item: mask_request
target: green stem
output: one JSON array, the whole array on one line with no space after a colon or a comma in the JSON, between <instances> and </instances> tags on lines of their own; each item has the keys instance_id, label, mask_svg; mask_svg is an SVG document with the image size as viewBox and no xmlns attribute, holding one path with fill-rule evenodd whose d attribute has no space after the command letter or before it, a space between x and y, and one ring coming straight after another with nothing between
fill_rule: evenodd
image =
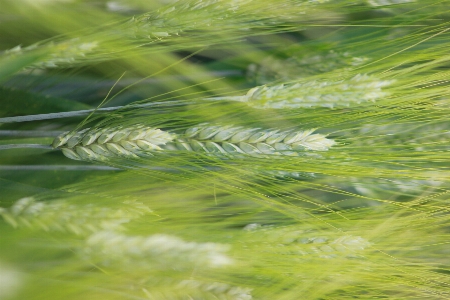
<instances>
[{"instance_id":1,"label":"green stem","mask_svg":"<svg viewBox=\"0 0 450 300\"><path fill-rule=\"evenodd\" d=\"M101 112L107 112L122 109L149 107L167 104L173 104L177 105L182 104L188 104L184 101L171 101L169 102L155 102L143 104L111 107L95 109L84 110L64 112L52 113L32 115L9 117L0 118L0 123L9 123L24 122L45 120L71 117L75 117L86 116L94 111Z\"/></svg>"},{"instance_id":2,"label":"green stem","mask_svg":"<svg viewBox=\"0 0 450 300\"><path fill-rule=\"evenodd\" d=\"M7 145L0 145L0 150L14 149L19 148L31 148L46 149L53 150L53 147L49 145L39 144L9 144Z\"/></svg>"},{"instance_id":3,"label":"green stem","mask_svg":"<svg viewBox=\"0 0 450 300\"><path fill-rule=\"evenodd\" d=\"M37 121L53 119L72 117L79 117L88 115L94 111L99 112L108 112L123 109L145 108L162 105L174 106L175 105L183 105L195 103L191 101L192 102L178 100L174 100L175 101L156 102L140 104L121 106L110 107L104 108L74 111L53 113L42 114L21 116L9 117L0 118L0 123L11 123L22 122ZM243 97L239 96L230 96L226 97L221 97L203 98L199 100L216 101L233 101L244 102Z\"/></svg>"},{"instance_id":4,"label":"green stem","mask_svg":"<svg viewBox=\"0 0 450 300\"><path fill-rule=\"evenodd\" d=\"M0 130L0 136L4 136L25 137L55 137L63 133L63 131L45 131L25 130Z\"/></svg>"},{"instance_id":5,"label":"green stem","mask_svg":"<svg viewBox=\"0 0 450 300\"><path fill-rule=\"evenodd\" d=\"M84 171L88 170L99 171L119 171L123 169L106 166L88 165L0 165L0 171L42 171L49 170L53 171L53 170L76 171Z\"/></svg>"}]
</instances>

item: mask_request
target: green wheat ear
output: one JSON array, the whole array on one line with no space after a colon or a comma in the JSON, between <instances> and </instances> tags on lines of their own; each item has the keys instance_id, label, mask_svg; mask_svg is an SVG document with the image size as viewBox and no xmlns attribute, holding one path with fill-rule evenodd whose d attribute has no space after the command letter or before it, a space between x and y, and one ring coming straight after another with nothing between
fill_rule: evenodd
<instances>
[{"instance_id":1,"label":"green wheat ear","mask_svg":"<svg viewBox=\"0 0 450 300\"><path fill-rule=\"evenodd\" d=\"M366 0L366 2L370 5L374 7L382 7L400 4L404 4L416 2L416 0Z\"/></svg>"},{"instance_id":2,"label":"green wheat ear","mask_svg":"<svg viewBox=\"0 0 450 300\"><path fill-rule=\"evenodd\" d=\"M332 236L322 235L318 237L318 232L314 233L307 230L303 230L300 226L288 226L282 227L262 226L256 223L245 225L244 229L248 234L246 242L258 244L262 240L266 241L272 245L272 251L275 253L282 253L286 255L301 256L305 258L313 256L329 259L332 258L362 258L365 250L373 244L359 236L344 235L340 234Z\"/></svg>"},{"instance_id":3,"label":"green wheat ear","mask_svg":"<svg viewBox=\"0 0 450 300\"><path fill-rule=\"evenodd\" d=\"M68 232L80 235L85 235L104 230L114 230L118 231L123 230L123 224L127 223L134 219L150 214L152 212L149 207L142 203L134 201L125 201L121 207L103 207L98 205L92 204L81 205L62 200L54 201L37 201L31 197L27 197L18 200L9 208L0 208L0 214L7 223L16 228L27 228L35 230L37 229L52 232Z\"/></svg>"},{"instance_id":4,"label":"green wheat ear","mask_svg":"<svg viewBox=\"0 0 450 300\"><path fill-rule=\"evenodd\" d=\"M124 128L117 127L96 129L85 129L74 133L66 132L55 138L52 144L53 148L58 148L62 150L65 156L72 159L79 160L96 160L101 161L106 160L110 157L119 156L134 158L140 156L151 155L152 151L163 150L162 146L175 138L175 135L169 133L161 130L143 126L144 125L137 125Z\"/></svg>"},{"instance_id":5,"label":"green wheat ear","mask_svg":"<svg viewBox=\"0 0 450 300\"><path fill-rule=\"evenodd\" d=\"M265 57L260 62L250 64L247 68L247 76L248 80L254 82L259 85L270 84L275 81L280 82L285 82L298 80L302 78L306 78L310 76L323 74L329 72L338 71L343 72L349 72L353 68L367 63L370 59L366 57L354 56L349 52L340 52L332 50L324 51L320 52L314 51L305 54L304 51L297 50L294 54L289 53L289 57L283 59L272 56Z\"/></svg>"},{"instance_id":6,"label":"green wheat ear","mask_svg":"<svg viewBox=\"0 0 450 300\"><path fill-rule=\"evenodd\" d=\"M176 135L161 130L139 125L123 128L117 127L98 129L86 129L73 133L64 133L56 138L53 143L53 147L61 149L68 158L79 160L92 160L103 161L113 157L122 157L135 158L150 155L157 151L186 151L201 152L216 155L285 155L294 156L299 155L299 151L326 151L336 143L331 139L327 139L323 134L313 134L314 130L296 131L265 130L257 128L248 128L229 126L215 126L207 124L202 124L185 130L184 134Z\"/></svg>"},{"instance_id":7,"label":"green wheat ear","mask_svg":"<svg viewBox=\"0 0 450 300\"><path fill-rule=\"evenodd\" d=\"M254 35L253 30L262 34L266 33L261 28L269 28L277 24L282 24L289 20L298 18L298 14L292 12L292 8L300 9L304 13L314 10L322 1L300 1L296 3L289 0L283 0L281 4L272 6L277 12L276 14L269 14L254 1L242 0L238 1L232 0L186 0L182 1L172 1L158 9L130 18L125 23L121 20L112 26L100 26L81 33L82 37L72 38L61 36L46 42L37 43L25 47L17 46L0 53L0 57L13 58L38 50L46 53L42 60L31 65L27 68L54 68L67 67L98 62L127 56L130 50L145 52L166 52L166 47L158 44L162 42L173 43L174 47L189 48L196 44L203 47L218 43L210 37L219 30L229 31L229 35L223 35L222 38L234 41L249 35ZM191 37L190 32L195 30L197 34ZM150 44L154 47L145 47Z\"/></svg>"},{"instance_id":8,"label":"green wheat ear","mask_svg":"<svg viewBox=\"0 0 450 300\"><path fill-rule=\"evenodd\" d=\"M80 251L80 255L86 259L97 262L100 264L112 264L124 269L140 269L155 268L163 270L172 268L178 270L190 269L195 266L206 268L222 268L233 264L233 260L227 255L229 249L229 245L213 243L209 242L205 243L189 242L175 236L164 234L156 234L149 236L132 236L119 233L112 231L98 231L89 236L86 241L84 246Z\"/></svg>"},{"instance_id":9,"label":"green wheat ear","mask_svg":"<svg viewBox=\"0 0 450 300\"><path fill-rule=\"evenodd\" d=\"M381 80L373 76L365 74L359 74L351 78L337 81L319 81L315 80L269 86L260 86L250 89L246 95L242 97L241 101L245 102L252 107L262 109L283 109L324 107L331 108L348 107L366 102L374 102L390 94L382 89L391 85L395 80Z\"/></svg>"},{"instance_id":10,"label":"green wheat ear","mask_svg":"<svg viewBox=\"0 0 450 300\"><path fill-rule=\"evenodd\" d=\"M8 107L0 115L0 300L53 298L69 300L90 299L214 300L369 299L450 299L448 177L450 156L448 137L450 61L447 0L128 0L150 12L151 5L168 4L150 13L105 11L105 5L118 1L0 0L0 46L9 48L22 44L0 56L0 85L42 94L61 95L68 101L24 95L18 106L20 94L6 97L0 88L0 103ZM136 82L100 103L101 108L91 110L75 100L91 105L102 99L111 78L118 77L126 68L129 81ZM292 58L291 44L304 51L288 70L285 66L293 61L260 60L273 53ZM92 8L94 19L79 13L59 27L60 11L81 11ZM255 70L258 87L249 86L243 73L249 64L260 64ZM54 138L52 151L49 145L59 129L78 128ZM69 162L59 151L80 162ZM75 117L90 115L80 124ZM99 162L102 167L82 162Z\"/></svg>"}]
</instances>

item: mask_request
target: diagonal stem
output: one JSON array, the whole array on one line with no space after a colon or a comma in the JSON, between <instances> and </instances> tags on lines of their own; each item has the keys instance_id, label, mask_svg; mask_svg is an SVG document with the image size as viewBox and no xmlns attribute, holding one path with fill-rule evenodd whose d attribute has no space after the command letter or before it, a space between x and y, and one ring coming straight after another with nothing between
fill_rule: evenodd
<instances>
[{"instance_id":1,"label":"diagonal stem","mask_svg":"<svg viewBox=\"0 0 450 300\"><path fill-rule=\"evenodd\" d=\"M75 111L63 112L43 114L31 115L22 116L8 117L0 118L0 123L10 123L21 122L36 121L61 118L74 117L86 116L94 111L101 112L107 112L122 109L140 108L145 107L150 107L154 106L172 104L172 105L189 104L185 101L171 101L169 102L155 102L143 104L111 107L96 109L83 110Z\"/></svg>"},{"instance_id":2,"label":"diagonal stem","mask_svg":"<svg viewBox=\"0 0 450 300\"><path fill-rule=\"evenodd\" d=\"M38 144L9 144L7 145L0 145L0 150L14 149L19 148L32 148L45 149L54 150L52 146L48 145Z\"/></svg>"}]
</instances>

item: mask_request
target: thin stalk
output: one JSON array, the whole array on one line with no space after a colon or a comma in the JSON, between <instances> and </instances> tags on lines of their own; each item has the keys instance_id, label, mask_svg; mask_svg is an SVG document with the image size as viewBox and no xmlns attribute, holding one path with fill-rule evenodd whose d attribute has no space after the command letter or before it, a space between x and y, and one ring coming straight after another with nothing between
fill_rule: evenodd
<instances>
[{"instance_id":1,"label":"thin stalk","mask_svg":"<svg viewBox=\"0 0 450 300\"><path fill-rule=\"evenodd\" d=\"M0 167L0 171L44 171L49 170L51 171L56 170L61 171L59 170L70 171L90 171L88 170L97 171L119 171L123 169L106 166L86 165L2 165Z\"/></svg>"},{"instance_id":2,"label":"thin stalk","mask_svg":"<svg viewBox=\"0 0 450 300\"><path fill-rule=\"evenodd\" d=\"M27 130L0 130L0 136L4 136L25 137L55 137L63 133L63 131L47 131Z\"/></svg>"},{"instance_id":3,"label":"thin stalk","mask_svg":"<svg viewBox=\"0 0 450 300\"><path fill-rule=\"evenodd\" d=\"M64 112L53 113L32 115L21 116L9 117L0 118L0 123L9 123L24 122L45 120L62 118L86 116L95 111L100 112L108 112L117 110L121 109L134 108L151 107L160 105L169 104L168 102L154 102L150 103L135 105L120 106L103 108L95 109L83 110ZM182 101L170 101L170 104L179 105L180 104L188 104L188 102Z\"/></svg>"},{"instance_id":4,"label":"thin stalk","mask_svg":"<svg viewBox=\"0 0 450 300\"><path fill-rule=\"evenodd\" d=\"M0 150L14 149L19 148L32 148L45 149L54 150L52 146L48 145L38 144L9 144L7 145L0 145Z\"/></svg>"}]
</instances>

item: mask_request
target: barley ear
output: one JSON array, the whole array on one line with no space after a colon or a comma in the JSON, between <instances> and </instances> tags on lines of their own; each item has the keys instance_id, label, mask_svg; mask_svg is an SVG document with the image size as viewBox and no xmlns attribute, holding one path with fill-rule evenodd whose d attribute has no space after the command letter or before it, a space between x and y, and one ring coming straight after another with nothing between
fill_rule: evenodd
<instances>
[{"instance_id":1,"label":"barley ear","mask_svg":"<svg viewBox=\"0 0 450 300\"><path fill-rule=\"evenodd\" d=\"M70 133L66 132L55 138L52 145L55 148L61 149L64 155L69 158L77 160L98 161L104 161L115 157L136 158L151 155L152 152L162 150L162 146L175 139L175 135L167 132L141 125L126 127L117 127L92 129L88 128L75 133Z\"/></svg>"}]
</instances>

